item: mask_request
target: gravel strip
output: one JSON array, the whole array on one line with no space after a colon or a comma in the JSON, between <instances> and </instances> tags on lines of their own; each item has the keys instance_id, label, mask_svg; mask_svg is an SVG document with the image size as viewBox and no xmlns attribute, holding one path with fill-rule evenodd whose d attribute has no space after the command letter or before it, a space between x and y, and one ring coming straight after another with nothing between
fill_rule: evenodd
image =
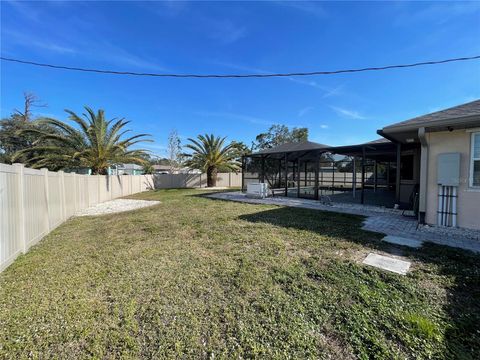
<instances>
[{"instance_id":1,"label":"gravel strip","mask_svg":"<svg viewBox=\"0 0 480 360\"><path fill-rule=\"evenodd\" d=\"M217 186L219 187L199 187L194 189L201 190L226 190L231 188L227 187L223 187Z\"/></svg>"},{"instance_id":2,"label":"gravel strip","mask_svg":"<svg viewBox=\"0 0 480 360\"><path fill-rule=\"evenodd\" d=\"M109 201L95 205L91 207L78 211L74 216L92 216L130 211L133 210L160 204L160 201L135 200L129 199L117 199L115 200Z\"/></svg>"}]
</instances>

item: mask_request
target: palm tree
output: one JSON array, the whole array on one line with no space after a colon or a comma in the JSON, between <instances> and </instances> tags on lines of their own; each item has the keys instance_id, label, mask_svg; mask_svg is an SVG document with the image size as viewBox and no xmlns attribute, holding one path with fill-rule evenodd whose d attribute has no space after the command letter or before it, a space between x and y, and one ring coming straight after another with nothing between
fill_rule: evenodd
<instances>
[{"instance_id":1,"label":"palm tree","mask_svg":"<svg viewBox=\"0 0 480 360\"><path fill-rule=\"evenodd\" d=\"M15 155L16 159L26 153L35 152L37 155L29 160L28 165L36 168L47 167L51 169L56 169L82 167L87 167L91 169L93 174L106 174L110 165L118 163L136 163L141 165L145 164L147 151L142 149L130 150L131 146L140 142L151 141L148 134L140 134L124 138L130 130L125 130L125 126L130 122L123 119L116 119L106 120L104 110L99 110L95 113L91 108L85 107L86 113L81 117L69 110L65 110L69 115L69 119L75 123L78 128L69 125L59 120L48 118L39 119L38 124L47 124L57 131L49 133L38 129L30 130L40 135L40 139L31 148L18 151ZM49 140L48 145L42 140Z\"/></svg>"},{"instance_id":2,"label":"palm tree","mask_svg":"<svg viewBox=\"0 0 480 360\"><path fill-rule=\"evenodd\" d=\"M216 186L216 183L218 170L229 170L238 171L240 163L237 161L239 155L237 143L233 142L228 145L224 146L226 137L216 137L212 134L210 135L207 134L203 135L198 135L196 139L187 139L191 143L184 146L194 151L192 154L184 154L187 159L185 163L187 166L204 170L207 174L207 186L212 187Z\"/></svg>"}]
</instances>

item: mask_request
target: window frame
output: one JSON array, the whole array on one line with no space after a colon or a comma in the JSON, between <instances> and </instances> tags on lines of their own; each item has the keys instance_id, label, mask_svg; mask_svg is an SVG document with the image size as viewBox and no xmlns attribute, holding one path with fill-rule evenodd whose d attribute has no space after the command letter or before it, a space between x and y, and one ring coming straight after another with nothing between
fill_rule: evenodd
<instances>
[{"instance_id":1,"label":"window frame","mask_svg":"<svg viewBox=\"0 0 480 360\"><path fill-rule=\"evenodd\" d=\"M478 189L480 188L480 185L475 185L473 184L474 170L474 162L476 161L480 161L480 157L476 158L474 158L474 154L475 138L476 135L480 135L480 131L476 131L471 133L470 160L469 184L469 187L473 188Z\"/></svg>"}]
</instances>

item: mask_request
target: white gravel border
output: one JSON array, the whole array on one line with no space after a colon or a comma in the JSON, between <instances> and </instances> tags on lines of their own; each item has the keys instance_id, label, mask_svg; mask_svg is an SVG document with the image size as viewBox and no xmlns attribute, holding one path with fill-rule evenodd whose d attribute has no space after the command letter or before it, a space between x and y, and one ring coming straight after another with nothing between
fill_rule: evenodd
<instances>
[{"instance_id":1,"label":"white gravel border","mask_svg":"<svg viewBox=\"0 0 480 360\"><path fill-rule=\"evenodd\" d=\"M194 188L197 190L226 190L231 188L227 187L224 187L219 186L215 187L202 187Z\"/></svg>"},{"instance_id":2,"label":"white gravel border","mask_svg":"<svg viewBox=\"0 0 480 360\"><path fill-rule=\"evenodd\" d=\"M92 216L124 212L160 204L160 201L135 200L131 199L118 199L109 201L95 205L91 207L78 211L74 216Z\"/></svg>"}]
</instances>

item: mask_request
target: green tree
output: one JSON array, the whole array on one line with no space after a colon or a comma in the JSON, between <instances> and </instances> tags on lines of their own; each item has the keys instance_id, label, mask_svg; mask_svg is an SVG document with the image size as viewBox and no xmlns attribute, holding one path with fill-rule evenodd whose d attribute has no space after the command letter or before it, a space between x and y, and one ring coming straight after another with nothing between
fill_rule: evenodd
<instances>
[{"instance_id":1,"label":"green tree","mask_svg":"<svg viewBox=\"0 0 480 360\"><path fill-rule=\"evenodd\" d=\"M69 118L77 127L71 126L59 120L48 118L41 119L35 122L39 125L46 125L55 129L56 133L50 133L38 128L28 130L24 132L40 135L40 141L35 143L31 148L18 151L15 155L15 159L33 152L38 154L34 157L29 159L27 164L35 168L47 167L68 168L87 167L91 169L93 174L106 174L110 165L120 163L136 163L142 165L146 163L145 156L148 151L141 149L131 149L132 146L140 142L151 141L148 134L139 134L125 138L125 134L130 132L124 128L130 122L123 119L106 120L104 110L99 110L95 113L91 108L85 107L86 113L81 117L72 111L64 110L69 114ZM44 145L43 141L50 141L48 145Z\"/></svg>"},{"instance_id":2,"label":"green tree","mask_svg":"<svg viewBox=\"0 0 480 360\"><path fill-rule=\"evenodd\" d=\"M7 118L0 120L0 162L7 163L11 163L15 160L13 158L15 153L21 150L31 148L35 142L39 141L39 135L28 131L40 127L43 131L53 133L55 130L44 125L40 126L32 121L33 120L32 107L44 107L44 104L40 104L38 99L33 93L24 93L24 101L22 111L15 109L14 113ZM31 152L16 159L15 161L26 163L28 159L35 156L35 152Z\"/></svg>"},{"instance_id":3,"label":"green tree","mask_svg":"<svg viewBox=\"0 0 480 360\"><path fill-rule=\"evenodd\" d=\"M286 143L308 141L308 128L296 128L290 129L284 125L272 125L267 132L257 135L255 141L252 145L252 148L257 151L272 148Z\"/></svg>"},{"instance_id":4,"label":"green tree","mask_svg":"<svg viewBox=\"0 0 480 360\"><path fill-rule=\"evenodd\" d=\"M143 169L142 169L144 174L154 174L155 171L154 170L153 165L149 162L148 162L143 165Z\"/></svg>"},{"instance_id":5,"label":"green tree","mask_svg":"<svg viewBox=\"0 0 480 360\"><path fill-rule=\"evenodd\" d=\"M190 143L184 146L193 152L190 154L184 154L186 159L185 163L188 167L201 169L207 173L207 186L212 187L216 186L217 176L219 169L223 170L236 171L240 169L238 143L234 142L224 146L226 138L217 137L212 134L210 135L206 134L204 135L198 135L196 139L187 139Z\"/></svg>"},{"instance_id":6,"label":"green tree","mask_svg":"<svg viewBox=\"0 0 480 360\"><path fill-rule=\"evenodd\" d=\"M183 161L183 157L181 151L182 147L181 146L181 141L177 131L175 129L170 132L168 139L168 143L167 148L170 170L168 171L172 174L179 169Z\"/></svg>"}]
</instances>

